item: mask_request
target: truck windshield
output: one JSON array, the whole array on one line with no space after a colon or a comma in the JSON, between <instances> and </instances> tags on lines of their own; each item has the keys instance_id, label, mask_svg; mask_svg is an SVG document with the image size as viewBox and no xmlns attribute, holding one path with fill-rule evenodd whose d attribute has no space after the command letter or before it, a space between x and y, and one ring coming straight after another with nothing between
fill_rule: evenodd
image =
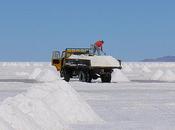
<instances>
[{"instance_id":1,"label":"truck windshield","mask_svg":"<svg viewBox=\"0 0 175 130\"><path fill-rule=\"evenodd\" d=\"M85 55L89 55L89 49L87 48L69 48L67 49L66 50L66 58L70 57L72 55L83 55L81 54Z\"/></svg>"}]
</instances>

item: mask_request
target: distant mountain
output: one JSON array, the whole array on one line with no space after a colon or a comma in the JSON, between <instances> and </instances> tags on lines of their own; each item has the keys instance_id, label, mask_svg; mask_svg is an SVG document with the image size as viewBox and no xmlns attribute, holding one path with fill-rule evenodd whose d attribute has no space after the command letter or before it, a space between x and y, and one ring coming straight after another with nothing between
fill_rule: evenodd
<instances>
[{"instance_id":1,"label":"distant mountain","mask_svg":"<svg viewBox=\"0 0 175 130\"><path fill-rule=\"evenodd\" d=\"M175 56L163 56L165 57L161 57L152 59L145 59L141 61L145 62L175 62Z\"/></svg>"}]
</instances>

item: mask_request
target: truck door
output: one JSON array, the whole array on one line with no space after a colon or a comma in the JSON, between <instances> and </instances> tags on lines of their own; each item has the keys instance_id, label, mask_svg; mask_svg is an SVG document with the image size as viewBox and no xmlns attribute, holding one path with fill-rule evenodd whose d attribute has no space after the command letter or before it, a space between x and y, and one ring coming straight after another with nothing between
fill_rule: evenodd
<instances>
[{"instance_id":1,"label":"truck door","mask_svg":"<svg viewBox=\"0 0 175 130\"><path fill-rule=\"evenodd\" d=\"M60 52L58 51L53 51L52 54L52 65L54 65L57 69L59 72L61 65L61 63L60 58L61 60L60 56Z\"/></svg>"}]
</instances>

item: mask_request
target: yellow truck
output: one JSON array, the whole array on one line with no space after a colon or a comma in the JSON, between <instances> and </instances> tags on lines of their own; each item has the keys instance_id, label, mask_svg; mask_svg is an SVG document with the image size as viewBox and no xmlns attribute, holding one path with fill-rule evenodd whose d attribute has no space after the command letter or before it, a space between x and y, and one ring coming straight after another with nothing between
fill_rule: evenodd
<instances>
[{"instance_id":1,"label":"yellow truck","mask_svg":"<svg viewBox=\"0 0 175 130\"><path fill-rule=\"evenodd\" d=\"M52 56L52 65L56 67L57 71L61 72L60 73L60 75L62 78L63 76L65 81L69 82L70 78L77 77L78 77L80 81L85 82L91 82L93 78L94 79L101 78L101 81L104 82L111 82L111 75L113 71L113 69L120 69L122 68L121 64L121 60L117 60L114 58L110 56L97 56L90 53L90 49L88 48L67 48L61 53L58 51L53 51Z\"/></svg>"}]
</instances>

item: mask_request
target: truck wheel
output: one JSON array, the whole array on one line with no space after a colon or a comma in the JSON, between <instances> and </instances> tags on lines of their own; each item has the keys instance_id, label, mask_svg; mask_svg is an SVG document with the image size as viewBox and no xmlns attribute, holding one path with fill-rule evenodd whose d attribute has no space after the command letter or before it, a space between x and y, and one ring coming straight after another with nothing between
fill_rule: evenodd
<instances>
[{"instance_id":1,"label":"truck wheel","mask_svg":"<svg viewBox=\"0 0 175 130\"><path fill-rule=\"evenodd\" d=\"M60 73L60 77L64 77L64 73L62 72L65 72L61 70Z\"/></svg>"},{"instance_id":2,"label":"truck wheel","mask_svg":"<svg viewBox=\"0 0 175 130\"><path fill-rule=\"evenodd\" d=\"M101 75L101 81L104 83L110 83L111 81L111 73L109 73Z\"/></svg>"},{"instance_id":3,"label":"truck wheel","mask_svg":"<svg viewBox=\"0 0 175 130\"><path fill-rule=\"evenodd\" d=\"M69 73L65 71L64 74L64 80L68 82L70 81L70 74Z\"/></svg>"},{"instance_id":4,"label":"truck wheel","mask_svg":"<svg viewBox=\"0 0 175 130\"><path fill-rule=\"evenodd\" d=\"M86 80L87 76L85 72L81 71L79 73L79 81L86 82Z\"/></svg>"},{"instance_id":5,"label":"truck wheel","mask_svg":"<svg viewBox=\"0 0 175 130\"><path fill-rule=\"evenodd\" d=\"M88 74L87 72L86 77L86 82L87 82L91 83L92 79L92 77L89 72Z\"/></svg>"}]
</instances>

